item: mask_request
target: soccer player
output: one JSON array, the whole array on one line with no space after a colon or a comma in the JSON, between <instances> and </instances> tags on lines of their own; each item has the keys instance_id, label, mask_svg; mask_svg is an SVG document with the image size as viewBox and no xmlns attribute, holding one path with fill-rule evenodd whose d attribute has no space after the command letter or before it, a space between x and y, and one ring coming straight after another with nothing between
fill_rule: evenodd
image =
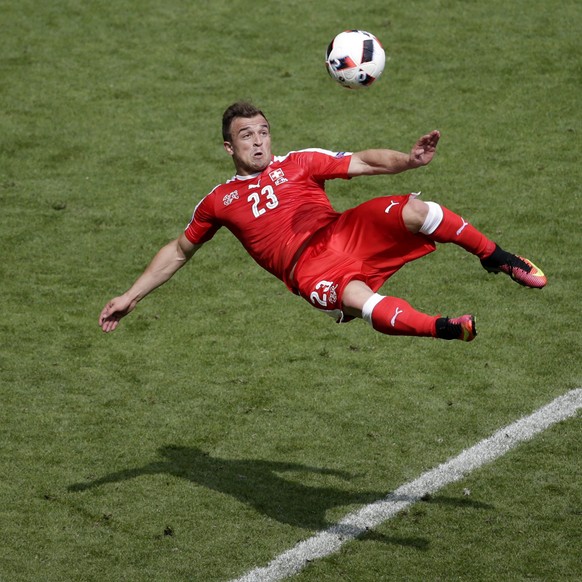
<instances>
[{"instance_id":1,"label":"soccer player","mask_svg":"<svg viewBox=\"0 0 582 582\"><path fill-rule=\"evenodd\" d=\"M236 175L214 189L199 202L188 225L178 238L161 248L143 273L125 293L109 301L100 313L99 324L104 332L114 331L122 317L132 311L140 300L172 277L223 225L233 233L256 262L316 308L327 312L341 322L361 317L380 332L391 335L421 336L470 341L476 336L475 319L471 314L453 318L430 315L418 311L402 298L381 295L377 292L387 279L404 265L435 250L435 243L454 243L478 257L486 270L493 273L504 272L524 287L543 288L547 278L530 260L508 253L456 213L436 203L420 201L416 194L377 197L340 214L334 210L324 190L326 180L367 175L394 174L426 165L433 159L440 134L435 130L419 139L408 154L388 149L371 149L353 153L313 149L291 152L283 156L273 156L271 148L270 124L261 110L246 102L236 102L224 112L222 124L224 147L234 162Z\"/></svg>"}]
</instances>

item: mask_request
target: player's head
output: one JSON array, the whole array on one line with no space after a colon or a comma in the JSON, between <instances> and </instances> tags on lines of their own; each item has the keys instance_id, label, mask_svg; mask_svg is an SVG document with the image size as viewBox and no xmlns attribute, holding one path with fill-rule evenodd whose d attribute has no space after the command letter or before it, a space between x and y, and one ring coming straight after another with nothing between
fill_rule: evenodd
<instances>
[{"instance_id":1,"label":"player's head","mask_svg":"<svg viewBox=\"0 0 582 582\"><path fill-rule=\"evenodd\" d=\"M228 154L232 156L235 167L239 175L252 175L263 171L269 164L272 158L270 129L269 122L261 111L250 103L238 102L230 106L223 114L223 129L224 147Z\"/></svg>"},{"instance_id":2,"label":"player's head","mask_svg":"<svg viewBox=\"0 0 582 582\"><path fill-rule=\"evenodd\" d=\"M233 120L240 117L245 118L251 118L261 114L266 121L266 117L262 111L250 103L248 102L241 101L239 102L235 102L226 109L223 115L222 122L222 133L224 141L231 141L232 136L231 131L231 127Z\"/></svg>"}]
</instances>

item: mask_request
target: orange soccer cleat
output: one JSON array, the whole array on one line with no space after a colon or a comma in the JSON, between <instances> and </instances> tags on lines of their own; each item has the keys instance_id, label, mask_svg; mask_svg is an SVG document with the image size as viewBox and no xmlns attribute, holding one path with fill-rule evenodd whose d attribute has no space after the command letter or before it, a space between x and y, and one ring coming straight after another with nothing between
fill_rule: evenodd
<instances>
[{"instance_id":1,"label":"orange soccer cleat","mask_svg":"<svg viewBox=\"0 0 582 582\"><path fill-rule=\"evenodd\" d=\"M449 318L443 317L438 319L436 325L436 334L438 338L449 340L455 339L467 342L471 341L475 338L477 334L475 322L475 317L472 315L465 315L455 318Z\"/></svg>"},{"instance_id":2,"label":"orange soccer cleat","mask_svg":"<svg viewBox=\"0 0 582 582\"><path fill-rule=\"evenodd\" d=\"M495 252L488 258L481 260L481 264L488 272L496 274L502 272L508 275L520 285L531 288L543 288L547 282L547 278L542 271L528 259L504 251L497 246Z\"/></svg>"}]
</instances>

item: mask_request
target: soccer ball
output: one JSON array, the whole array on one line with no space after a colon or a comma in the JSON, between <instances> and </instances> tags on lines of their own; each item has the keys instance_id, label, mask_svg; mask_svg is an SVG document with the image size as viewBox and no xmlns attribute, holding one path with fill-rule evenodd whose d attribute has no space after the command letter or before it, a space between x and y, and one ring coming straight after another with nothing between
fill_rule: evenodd
<instances>
[{"instance_id":1,"label":"soccer ball","mask_svg":"<svg viewBox=\"0 0 582 582\"><path fill-rule=\"evenodd\" d=\"M338 34L330 43L326 52L326 67L331 77L343 87L354 89L370 86L382 74L385 64L385 52L379 40L371 33L359 30L349 30Z\"/></svg>"}]
</instances>

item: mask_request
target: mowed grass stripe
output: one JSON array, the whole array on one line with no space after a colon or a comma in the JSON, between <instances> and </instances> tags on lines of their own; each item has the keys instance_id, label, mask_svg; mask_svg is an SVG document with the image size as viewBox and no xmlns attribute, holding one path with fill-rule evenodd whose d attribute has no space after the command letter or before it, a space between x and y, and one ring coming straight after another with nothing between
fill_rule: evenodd
<instances>
[{"instance_id":1,"label":"mowed grass stripe","mask_svg":"<svg viewBox=\"0 0 582 582\"><path fill-rule=\"evenodd\" d=\"M349 514L337 524L298 544L293 548L275 558L268 566L255 569L233 582L273 582L298 573L309 563L337 552L343 544L359 537L393 517L406 508L447 485L460 480L471 472L502 456L520 443L529 440L553 425L574 416L582 406L582 387L569 392L533 413L499 430L490 437L463 451L457 456L425 473L415 480L403 485L383 499L365 506L358 511Z\"/></svg>"}]
</instances>

